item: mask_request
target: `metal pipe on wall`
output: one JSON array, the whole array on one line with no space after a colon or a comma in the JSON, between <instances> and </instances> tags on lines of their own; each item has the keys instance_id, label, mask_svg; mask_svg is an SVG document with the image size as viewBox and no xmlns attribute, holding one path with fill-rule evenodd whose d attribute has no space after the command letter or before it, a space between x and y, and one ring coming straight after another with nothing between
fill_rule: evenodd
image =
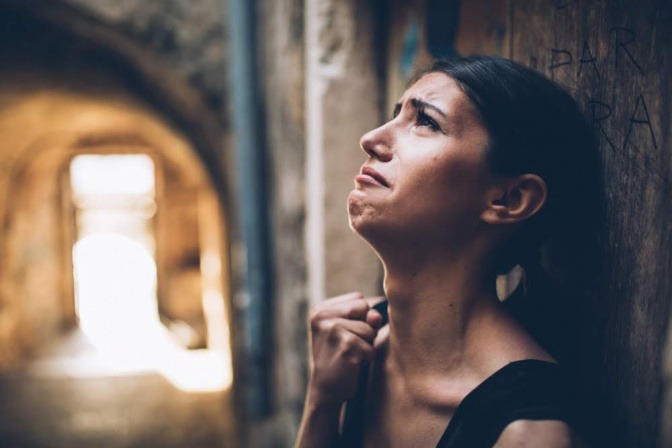
<instances>
[{"instance_id":1,"label":"metal pipe on wall","mask_svg":"<svg viewBox=\"0 0 672 448\"><path fill-rule=\"evenodd\" d=\"M239 208L242 219L242 234L246 249L248 302L244 310L244 354L243 359L245 376L243 380L247 411L252 418L267 415L270 410L269 387L270 328L271 272L269 241L269 222L267 198L266 153L258 73L256 63L257 56L254 7L256 2L248 0L221 0L225 18L224 26L229 29L229 90L231 94L231 113L234 135L239 195Z\"/></svg>"}]
</instances>

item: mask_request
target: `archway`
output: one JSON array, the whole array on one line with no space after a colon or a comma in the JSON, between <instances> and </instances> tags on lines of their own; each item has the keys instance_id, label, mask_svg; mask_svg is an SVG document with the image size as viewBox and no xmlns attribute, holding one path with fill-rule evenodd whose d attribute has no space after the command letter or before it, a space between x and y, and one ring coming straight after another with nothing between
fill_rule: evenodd
<instances>
[{"instance_id":1,"label":"archway","mask_svg":"<svg viewBox=\"0 0 672 448\"><path fill-rule=\"evenodd\" d=\"M0 99L0 214L3 230L0 240L2 272L0 276L0 367L11 367L44 354L69 330L82 326L82 314L77 311L75 293L78 289L73 274L73 248L79 239L102 232L82 227L76 217L83 214L72 185L72 164L79 157L149 156L155 172L154 197L156 212L149 225L155 252L134 267L155 273L154 303L146 312L155 316L153 336L125 337L125 353L133 346L147 369L158 371L180 390L202 390L229 387L231 380L231 345L229 341L229 270L226 211L223 206L224 184L216 150L203 150L209 131L188 126L191 119L180 120L178 115L195 112L193 108L183 112L160 108L133 79L129 82L128 67L119 69L120 55L104 61L87 62L72 55L65 65L54 59L40 59L44 52L40 39L51 40L51 48L67 53L74 36L53 26L41 38L35 38L33 51L12 52L3 46L2 54L17 62L0 69L1 86ZM67 363L61 358L33 361L30 372L45 376L98 378L114 374L100 366L87 370L83 363ZM125 243L123 232L89 246L103 248L103 258L89 259L82 267L98 263L111 274L110 258L116 253L118 260L130 262L127 256L138 248ZM115 301L107 311L108 325L118 336L129 329L118 322L139 310L137 300L127 314L118 314L119 297L130 293L129 289L107 298ZM230 415L225 423L215 416L214 431L223 437L234 438L233 406L229 399L219 403L220 412ZM217 380L198 386L188 382L196 373L221 368ZM109 209L111 197L97 199ZM105 368L123 370L105 360ZM82 43L89 55L95 45ZM160 345L146 345L153 337ZM30 22L29 16L21 16L24 23ZM168 357L155 356L163 350Z\"/></svg>"}]
</instances>

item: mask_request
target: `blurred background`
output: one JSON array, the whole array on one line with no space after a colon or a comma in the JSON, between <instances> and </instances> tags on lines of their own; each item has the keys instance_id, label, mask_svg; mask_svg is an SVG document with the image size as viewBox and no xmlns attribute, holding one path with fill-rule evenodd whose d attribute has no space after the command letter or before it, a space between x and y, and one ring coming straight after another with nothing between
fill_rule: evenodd
<instances>
[{"instance_id":1,"label":"blurred background","mask_svg":"<svg viewBox=\"0 0 672 448\"><path fill-rule=\"evenodd\" d=\"M600 141L607 197L595 289L576 288L582 319L574 331L584 386L593 390L600 423L613 439L603 446L672 446L672 345L669 341L672 288L670 172L672 165L672 7L668 1L478 0L0 0L0 419L0 447L290 447L300 419L307 374L306 314L312 303L350 290L379 295L382 272L376 257L348 228L344 202L364 157L358 145L360 135L386 120L414 70L436 57L479 53L503 55L539 70L565 85L587 110Z\"/></svg>"}]
</instances>

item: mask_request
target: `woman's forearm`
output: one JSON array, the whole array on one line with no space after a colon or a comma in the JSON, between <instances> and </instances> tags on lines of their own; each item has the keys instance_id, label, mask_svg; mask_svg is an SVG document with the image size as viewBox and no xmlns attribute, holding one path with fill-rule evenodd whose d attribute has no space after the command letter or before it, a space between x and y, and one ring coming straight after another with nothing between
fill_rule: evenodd
<instances>
[{"instance_id":1,"label":"woman's forearm","mask_svg":"<svg viewBox=\"0 0 672 448\"><path fill-rule=\"evenodd\" d=\"M295 448L334 448L338 446L339 434L339 422L342 405L337 403L329 403L319 402L309 395L305 403L304 410Z\"/></svg>"}]
</instances>

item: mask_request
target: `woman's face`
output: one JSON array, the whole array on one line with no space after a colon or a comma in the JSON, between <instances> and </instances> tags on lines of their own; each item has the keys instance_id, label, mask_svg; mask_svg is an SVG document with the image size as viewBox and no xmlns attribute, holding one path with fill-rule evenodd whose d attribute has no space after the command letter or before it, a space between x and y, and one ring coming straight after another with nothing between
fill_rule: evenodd
<instances>
[{"instance_id":1,"label":"woman's face","mask_svg":"<svg viewBox=\"0 0 672 448\"><path fill-rule=\"evenodd\" d=\"M351 227L376 247L378 241L406 241L413 244L428 241L432 244L459 244L469 237L480 224L480 216L486 203L485 193L492 180L484 155L488 140L487 131L480 121L473 105L454 80L441 73L430 73L425 75L406 91L397 105L390 121L364 135L359 143L368 156L355 180L355 188L348 197L348 207Z\"/></svg>"}]
</instances>

